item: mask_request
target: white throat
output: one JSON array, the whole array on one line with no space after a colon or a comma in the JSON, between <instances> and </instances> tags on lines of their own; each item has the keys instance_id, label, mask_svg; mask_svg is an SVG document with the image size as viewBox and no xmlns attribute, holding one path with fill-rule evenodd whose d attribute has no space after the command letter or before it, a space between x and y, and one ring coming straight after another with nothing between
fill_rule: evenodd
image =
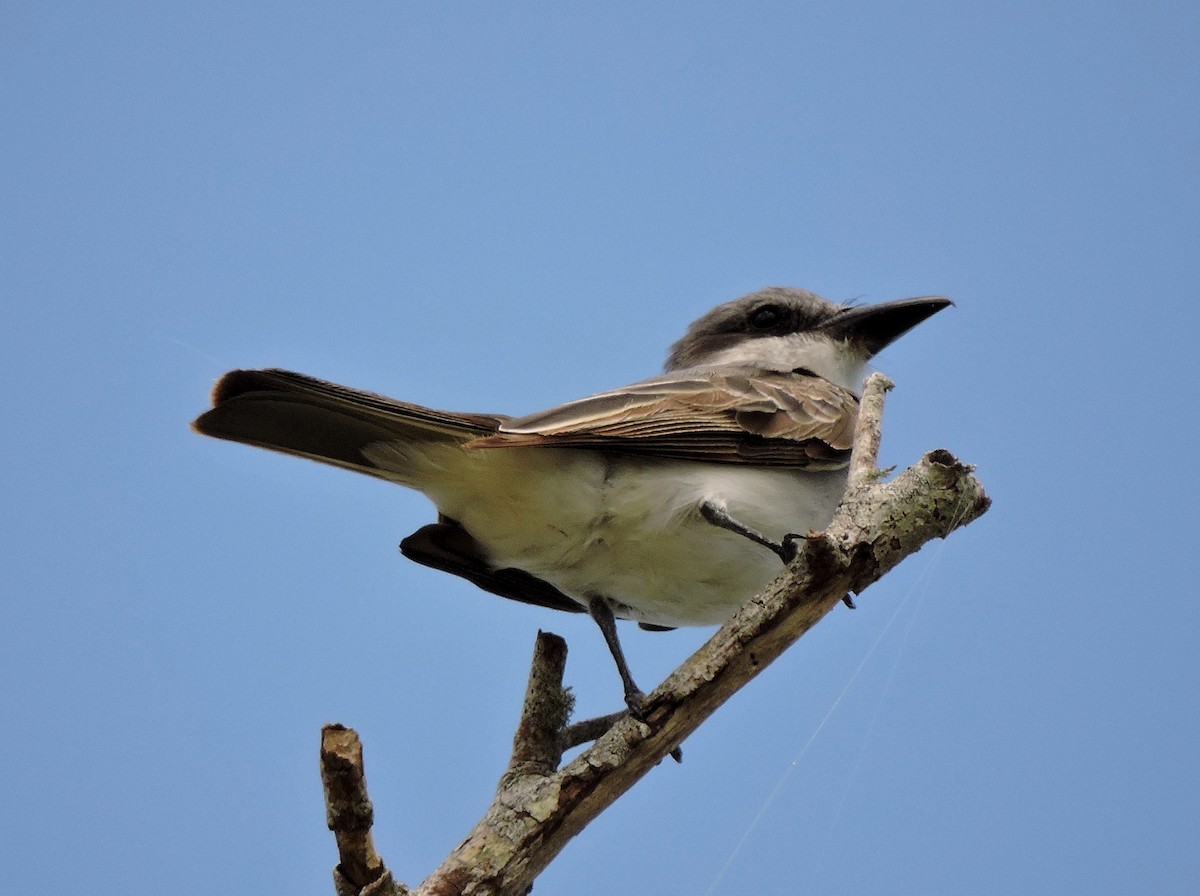
<instances>
[{"instance_id":1,"label":"white throat","mask_svg":"<svg viewBox=\"0 0 1200 896\"><path fill-rule=\"evenodd\" d=\"M770 370L787 371L803 368L851 391L858 392L867 370L867 359L852 349L846 342L832 340L824 336L807 333L799 333L780 336L750 338L705 357L702 365L723 366L749 366Z\"/></svg>"}]
</instances>

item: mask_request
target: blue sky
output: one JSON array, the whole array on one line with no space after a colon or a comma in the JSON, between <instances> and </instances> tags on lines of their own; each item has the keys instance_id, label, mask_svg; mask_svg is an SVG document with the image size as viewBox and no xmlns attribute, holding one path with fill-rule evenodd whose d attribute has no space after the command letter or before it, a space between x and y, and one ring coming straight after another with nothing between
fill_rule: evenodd
<instances>
[{"instance_id":1,"label":"blue sky","mask_svg":"<svg viewBox=\"0 0 1200 896\"><path fill-rule=\"evenodd\" d=\"M564 634L581 715L615 709L619 690L600 639L587 620L511 604L401 559L395 544L433 514L422 497L348 473L194 436L186 429L220 372L238 366L282 366L437 407L522 413L650 375L688 322L713 305L770 283L808 287L832 299L868 301L939 292L957 301L878 359L898 385L888 404L882 461L903 466L939 446L976 465L996 504L979 523L922 552L811 633L687 742L685 764L661 767L571 844L538 883L546 893L1192 893L1200 880L1195 555L1194 291L1200 279L1199 11L1168 3L521 4L6 3L0 32L2 275L4 309L0 647L0 708L8 726L0 766L0 851L12 891L233 893L328 892L335 847L325 825L315 758L320 724L337 719L363 733L381 851L400 879L416 884L476 821L504 764L536 629ZM625 644L642 681L657 681L706 636L705 630L654 635L628 631Z\"/></svg>"}]
</instances>

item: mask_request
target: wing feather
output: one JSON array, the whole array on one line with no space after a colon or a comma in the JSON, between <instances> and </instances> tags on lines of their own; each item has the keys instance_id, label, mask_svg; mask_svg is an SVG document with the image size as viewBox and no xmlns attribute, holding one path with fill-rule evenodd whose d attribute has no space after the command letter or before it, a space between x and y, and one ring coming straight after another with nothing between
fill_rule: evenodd
<instances>
[{"instance_id":1,"label":"wing feather","mask_svg":"<svg viewBox=\"0 0 1200 896\"><path fill-rule=\"evenodd\" d=\"M615 453L722 462L827 469L843 466L848 459L858 408L857 398L849 391L819 377L804 373L769 372L745 368L706 368L676 372L572 402L533 415L504 421L494 434L466 443L469 448L497 448L527 446L587 448Z\"/></svg>"}]
</instances>

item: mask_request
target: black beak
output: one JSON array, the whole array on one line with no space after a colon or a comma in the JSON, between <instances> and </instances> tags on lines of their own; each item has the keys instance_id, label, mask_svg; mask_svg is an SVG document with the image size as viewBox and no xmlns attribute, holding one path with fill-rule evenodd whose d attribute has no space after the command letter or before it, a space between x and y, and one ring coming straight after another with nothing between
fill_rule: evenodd
<instances>
[{"instance_id":1,"label":"black beak","mask_svg":"<svg viewBox=\"0 0 1200 896\"><path fill-rule=\"evenodd\" d=\"M822 329L835 338L846 340L863 350L868 357L873 356L902 335L943 308L953 304L948 298L939 296L925 296L866 306L848 308L826 323Z\"/></svg>"}]
</instances>

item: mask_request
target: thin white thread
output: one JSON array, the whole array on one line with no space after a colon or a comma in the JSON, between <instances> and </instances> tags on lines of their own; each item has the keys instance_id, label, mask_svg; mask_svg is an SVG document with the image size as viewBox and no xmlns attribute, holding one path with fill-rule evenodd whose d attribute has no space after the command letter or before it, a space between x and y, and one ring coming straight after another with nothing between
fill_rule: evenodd
<instances>
[{"instance_id":1,"label":"thin white thread","mask_svg":"<svg viewBox=\"0 0 1200 896\"><path fill-rule=\"evenodd\" d=\"M907 600L907 596L900 603L883 629L876 638L827 711L795 757L790 762L735 846L727 860L718 872L713 882L703 896L711 896L758 824L782 789L787 780L803 758L836 710L883 639Z\"/></svg>"},{"instance_id":2,"label":"thin white thread","mask_svg":"<svg viewBox=\"0 0 1200 896\"><path fill-rule=\"evenodd\" d=\"M940 563L947 535L954 531L965 515L967 507L966 495L963 494L945 533L924 567L913 582L901 603L901 607L907 602L910 596L920 588L918 599L902 635L896 655L884 685L880 692L870 721L858 749L839 802L832 819L826 830L823 846L812 864L812 883L809 889L816 889L818 875L858 774L866 747L872 736L887 695L891 688L915 623L928 593L928 584Z\"/></svg>"},{"instance_id":3,"label":"thin white thread","mask_svg":"<svg viewBox=\"0 0 1200 896\"><path fill-rule=\"evenodd\" d=\"M826 830L823 845L811 864L812 879L815 883L857 777L867 746L871 740L886 697L892 686L915 622L929 589L921 587L920 594L902 634L897 652L883 687L880 691L871 718L857 750L854 761L847 776L843 792L831 821ZM930 558L929 563L914 582L901 604L902 608L910 595L923 585L928 571L936 567L940 554L940 550Z\"/></svg>"},{"instance_id":4,"label":"thin white thread","mask_svg":"<svg viewBox=\"0 0 1200 896\"><path fill-rule=\"evenodd\" d=\"M703 896L712 896L745 844L780 792L787 781L845 697L917 588L923 585L940 558L945 546L945 539L958 525L966 514L967 496L963 493L950 523L924 568L910 586L893 613L829 708L798 753L787 766L723 864ZM890 687L921 604L914 609L886 685L882 692L862 744L859 749L846 789L834 817L835 826L847 799L849 790L886 695ZM828 849L828 838L820 856L821 860ZM813 868L819 867L820 858Z\"/></svg>"}]
</instances>

